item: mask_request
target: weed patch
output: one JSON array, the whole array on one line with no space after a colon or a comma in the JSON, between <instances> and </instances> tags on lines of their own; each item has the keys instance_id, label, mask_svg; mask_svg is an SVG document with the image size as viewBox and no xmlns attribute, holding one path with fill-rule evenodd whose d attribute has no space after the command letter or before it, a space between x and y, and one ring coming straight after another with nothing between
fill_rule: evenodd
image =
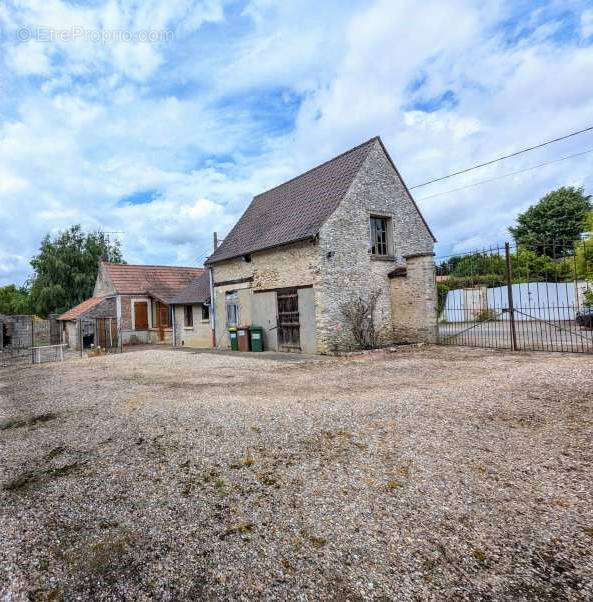
<instances>
[{"instance_id":1,"label":"weed patch","mask_svg":"<svg viewBox=\"0 0 593 602\"><path fill-rule=\"evenodd\" d=\"M243 522L229 528L223 532L220 536L221 540L229 536L237 534L244 534L248 533L252 531L254 526L252 522Z\"/></svg>"},{"instance_id":2,"label":"weed patch","mask_svg":"<svg viewBox=\"0 0 593 602\"><path fill-rule=\"evenodd\" d=\"M33 426L40 423L44 423L57 418L57 415L53 413L44 413L27 417L16 417L10 418L0 424L0 431L25 427L29 426Z\"/></svg>"}]
</instances>

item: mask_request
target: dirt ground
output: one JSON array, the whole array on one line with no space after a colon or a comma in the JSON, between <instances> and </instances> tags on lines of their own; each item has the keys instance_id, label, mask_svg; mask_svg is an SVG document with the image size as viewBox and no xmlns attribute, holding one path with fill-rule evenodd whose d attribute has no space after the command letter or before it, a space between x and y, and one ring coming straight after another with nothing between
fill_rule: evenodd
<instances>
[{"instance_id":1,"label":"dirt ground","mask_svg":"<svg viewBox=\"0 0 593 602\"><path fill-rule=\"evenodd\" d=\"M378 600L592 600L593 594L593 365L591 355L521 354L450 347L425 347L388 354L296 362L225 355L184 353L163 349L0 371L0 600Z\"/></svg>"}]
</instances>

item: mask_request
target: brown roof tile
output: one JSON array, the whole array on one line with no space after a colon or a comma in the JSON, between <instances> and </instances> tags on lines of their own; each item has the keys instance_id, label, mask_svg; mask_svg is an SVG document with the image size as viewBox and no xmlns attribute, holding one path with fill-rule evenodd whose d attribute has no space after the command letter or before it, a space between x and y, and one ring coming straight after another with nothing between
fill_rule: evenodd
<instances>
[{"instance_id":1,"label":"brown roof tile","mask_svg":"<svg viewBox=\"0 0 593 602\"><path fill-rule=\"evenodd\" d=\"M207 303L210 299L210 287L209 272L205 271L203 274L196 278L171 300L171 303L177 304Z\"/></svg>"},{"instance_id":2,"label":"brown roof tile","mask_svg":"<svg viewBox=\"0 0 593 602\"><path fill-rule=\"evenodd\" d=\"M206 263L213 263L261 250L309 238L315 236L323 224L334 211L342 200L367 156L372 146L380 138L376 137L270 190L254 197L250 205L222 243L208 259Z\"/></svg>"}]
</instances>

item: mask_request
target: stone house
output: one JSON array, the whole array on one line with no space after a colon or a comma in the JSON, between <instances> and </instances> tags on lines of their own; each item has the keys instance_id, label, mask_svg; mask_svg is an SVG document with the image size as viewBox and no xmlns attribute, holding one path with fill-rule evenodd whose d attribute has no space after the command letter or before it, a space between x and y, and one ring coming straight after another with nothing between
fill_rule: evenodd
<instances>
[{"instance_id":1,"label":"stone house","mask_svg":"<svg viewBox=\"0 0 593 602\"><path fill-rule=\"evenodd\" d=\"M267 349L325 353L355 348L357 344L343 309L360 300L367 300L374 290L379 294L373 319L382 344L406 341L433 341L436 336L436 289L433 254L435 239L379 137L375 137L281 185L256 196L235 226L206 262L212 273L213 290L212 311L217 346L229 347L228 327L240 325L257 325L264 328L264 344Z\"/></svg>"},{"instance_id":2,"label":"stone house","mask_svg":"<svg viewBox=\"0 0 593 602\"><path fill-rule=\"evenodd\" d=\"M171 344L173 337L173 307L171 303L174 297L179 293L193 280L204 272L203 268L163 266L117 264L101 262L95 286L93 297L102 299L113 298L115 305L115 315L121 322L121 334L123 344L148 343L156 343Z\"/></svg>"},{"instance_id":3,"label":"stone house","mask_svg":"<svg viewBox=\"0 0 593 602\"><path fill-rule=\"evenodd\" d=\"M208 271L204 271L201 275L196 278L171 300L173 308L173 319L174 326L173 335L173 346L183 346L205 348L212 346L212 333L210 321L210 280Z\"/></svg>"}]
</instances>

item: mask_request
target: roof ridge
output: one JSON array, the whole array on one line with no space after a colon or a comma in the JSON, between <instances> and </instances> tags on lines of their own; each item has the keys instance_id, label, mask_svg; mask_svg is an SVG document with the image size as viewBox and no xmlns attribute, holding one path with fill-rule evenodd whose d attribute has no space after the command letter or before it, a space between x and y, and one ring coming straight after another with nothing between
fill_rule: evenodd
<instances>
[{"instance_id":1,"label":"roof ridge","mask_svg":"<svg viewBox=\"0 0 593 602\"><path fill-rule=\"evenodd\" d=\"M205 269L203 267L195 266L178 266L164 265L142 264L130 264L126 263L124 264L104 261L100 262L103 264L120 267L132 267L136 268L140 267L153 268L180 269L203 270Z\"/></svg>"},{"instance_id":2,"label":"roof ridge","mask_svg":"<svg viewBox=\"0 0 593 602\"><path fill-rule=\"evenodd\" d=\"M296 176L258 194L253 197L254 200L261 196L285 185L310 173L334 161L343 157L348 154L353 152L370 143L379 140L380 142L380 136L376 135L362 143L343 152L301 173Z\"/></svg>"}]
</instances>

